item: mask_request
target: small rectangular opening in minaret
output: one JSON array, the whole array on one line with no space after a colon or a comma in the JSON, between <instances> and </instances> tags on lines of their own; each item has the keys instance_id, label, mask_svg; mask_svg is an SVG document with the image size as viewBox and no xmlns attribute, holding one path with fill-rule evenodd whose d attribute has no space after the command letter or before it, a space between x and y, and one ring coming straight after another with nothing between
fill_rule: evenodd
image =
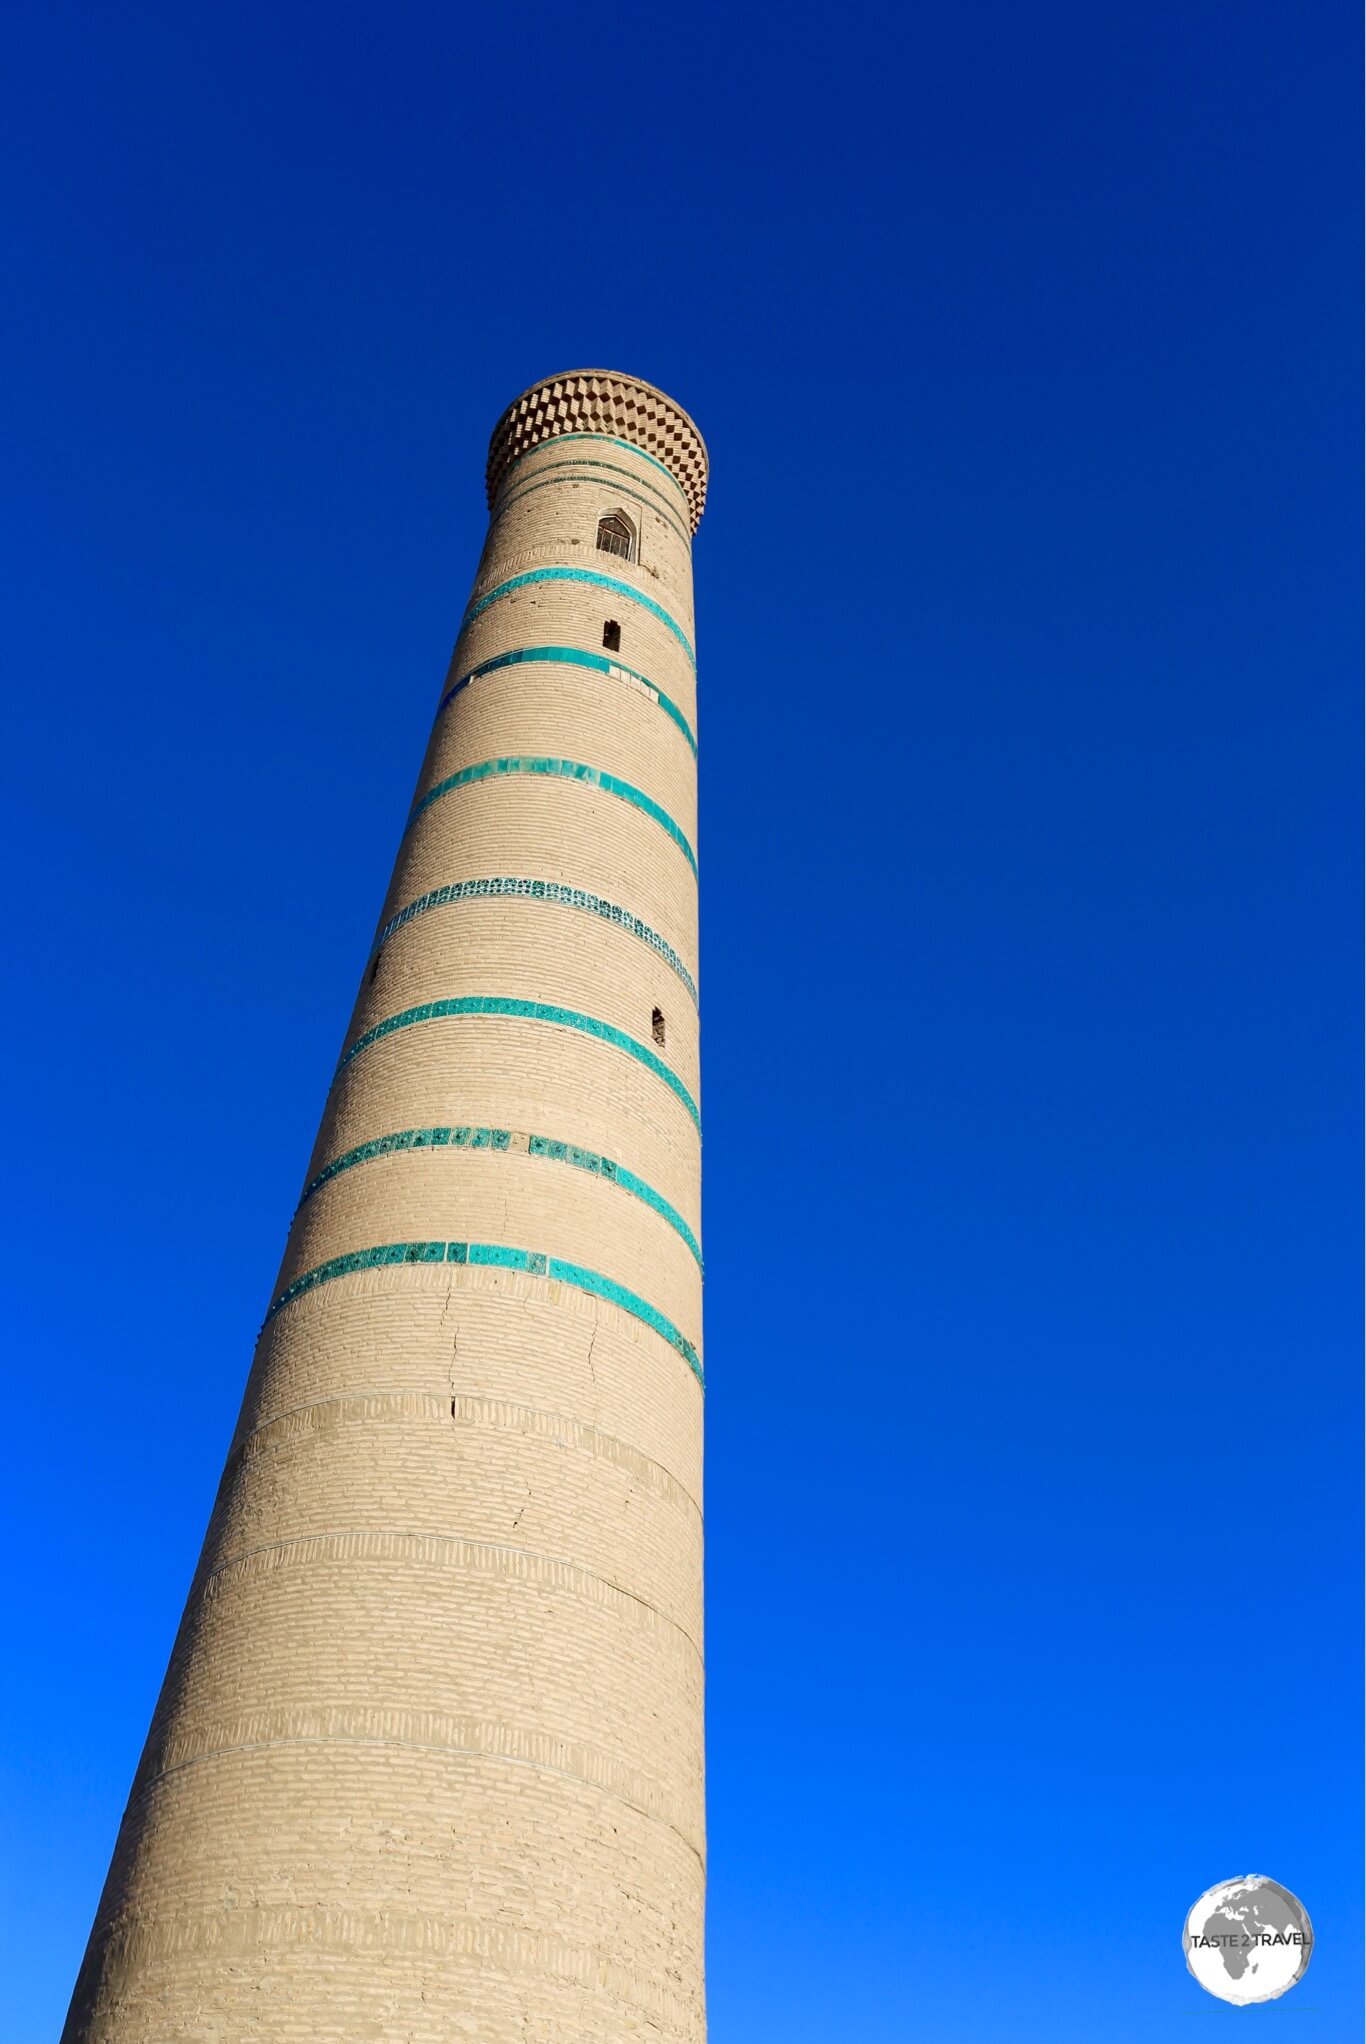
<instances>
[{"instance_id":1,"label":"small rectangular opening in minaret","mask_svg":"<svg viewBox=\"0 0 1366 2044\"><path fill-rule=\"evenodd\" d=\"M621 628L619 622L609 620L604 623L603 632L603 645L605 649L612 651L619 651L621 644Z\"/></svg>"},{"instance_id":2,"label":"small rectangular opening in minaret","mask_svg":"<svg viewBox=\"0 0 1366 2044\"><path fill-rule=\"evenodd\" d=\"M666 1038L665 1025L665 1019L662 1011L657 1007L652 1010L652 1033L654 1042L661 1047L665 1045Z\"/></svg>"}]
</instances>

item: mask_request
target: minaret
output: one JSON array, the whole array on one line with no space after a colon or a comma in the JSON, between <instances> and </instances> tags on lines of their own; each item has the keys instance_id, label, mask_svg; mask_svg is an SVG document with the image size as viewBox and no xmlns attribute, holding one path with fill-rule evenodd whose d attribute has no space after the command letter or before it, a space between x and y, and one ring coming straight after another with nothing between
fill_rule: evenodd
<instances>
[{"instance_id":1,"label":"minaret","mask_svg":"<svg viewBox=\"0 0 1366 2044\"><path fill-rule=\"evenodd\" d=\"M650 384L591 369L540 382L509 406L491 436L487 539L263 1328L200 1558L63 2033L86 2044L604 2044L695 2044L703 2038L702 1409L695 671L690 548L706 489L706 450L689 417Z\"/></svg>"}]
</instances>

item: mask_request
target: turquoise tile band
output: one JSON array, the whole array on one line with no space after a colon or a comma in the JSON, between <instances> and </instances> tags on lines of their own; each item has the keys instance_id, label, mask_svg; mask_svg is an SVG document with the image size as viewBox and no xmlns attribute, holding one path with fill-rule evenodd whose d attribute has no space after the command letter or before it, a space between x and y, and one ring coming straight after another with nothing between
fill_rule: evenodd
<instances>
[{"instance_id":1,"label":"turquoise tile band","mask_svg":"<svg viewBox=\"0 0 1366 2044\"><path fill-rule=\"evenodd\" d=\"M696 1347L658 1310L627 1288L587 1268L552 1256L549 1261L549 1277L572 1284L589 1293L619 1306L661 1335L685 1359L701 1387L705 1381Z\"/></svg>"},{"instance_id":2,"label":"turquoise tile band","mask_svg":"<svg viewBox=\"0 0 1366 2044\"><path fill-rule=\"evenodd\" d=\"M510 756L476 763L444 778L423 794L414 805L405 826L405 833L425 810L447 794L496 776L523 774L561 778L587 783L630 803L660 825L684 853L695 876L698 862L690 843L672 817L658 803L631 784L603 770L582 763L546 757Z\"/></svg>"},{"instance_id":3,"label":"turquoise tile band","mask_svg":"<svg viewBox=\"0 0 1366 2044\"><path fill-rule=\"evenodd\" d=\"M700 1134L700 1111L684 1083L654 1052L611 1024L553 1004L502 996L463 996L430 1001L402 1010L366 1030L341 1054L338 1073L367 1048L397 1031L434 1019L484 1017L525 1019L549 1023L584 1033L625 1052L662 1080L684 1105Z\"/></svg>"},{"instance_id":4,"label":"turquoise tile band","mask_svg":"<svg viewBox=\"0 0 1366 2044\"><path fill-rule=\"evenodd\" d=\"M514 1131L468 1126L437 1126L393 1132L358 1145L332 1159L306 1185L298 1203L301 1209L319 1190L344 1172L379 1157L435 1148L457 1148L507 1154L514 1140ZM703 1259L697 1238L680 1213L659 1193L617 1161L566 1142L533 1133L525 1138L528 1155L562 1162L615 1184L650 1207L681 1236L701 1269Z\"/></svg>"},{"instance_id":5,"label":"turquoise tile band","mask_svg":"<svg viewBox=\"0 0 1366 2044\"><path fill-rule=\"evenodd\" d=\"M697 742L689 722L669 697L646 677L635 670L602 654L562 646L546 646L513 649L486 660L458 678L443 694L436 713L438 718L456 697L478 679L504 668L531 662L576 666L623 680L636 687L659 706L682 733L696 758Z\"/></svg>"},{"instance_id":6,"label":"turquoise tile band","mask_svg":"<svg viewBox=\"0 0 1366 2044\"><path fill-rule=\"evenodd\" d=\"M469 605L461 621L460 633L494 604L519 588L557 581L602 588L633 602L660 620L678 640L695 670L696 664L695 654L689 638L668 612L645 593L626 582L595 570L563 566L526 570L503 582Z\"/></svg>"},{"instance_id":7,"label":"turquoise tile band","mask_svg":"<svg viewBox=\"0 0 1366 2044\"><path fill-rule=\"evenodd\" d=\"M595 471L626 478L639 484L639 489L626 489L618 485L603 492L606 497L627 496L658 516L689 546L692 538L685 526L666 507L662 495L617 464L595 461L587 457L576 457L567 462L543 464L536 472L537 479L523 483L515 478L516 487L508 489L508 478L499 488L491 521L495 523L516 502L538 489L564 486L551 472L558 470L569 471L568 480L580 486L598 487ZM649 495L640 495L640 489L648 490Z\"/></svg>"},{"instance_id":8,"label":"turquoise tile band","mask_svg":"<svg viewBox=\"0 0 1366 2044\"><path fill-rule=\"evenodd\" d=\"M507 1152L512 1140L512 1131L467 1126L439 1126L393 1132L351 1148L333 1159L307 1183L299 1199L297 1212L323 1187L345 1171L382 1156L429 1148L450 1147Z\"/></svg>"},{"instance_id":9,"label":"turquoise tile band","mask_svg":"<svg viewBox=\"0 0 1366 2044\"><path fill-rule=\"evenodd\" d=\"M660 1194L624 1166L609 1158L561 1141L533 1134L529 1138L529 1155L546 1157L598 1175L618 1185L650 1207L673 1227L686 1243L701 1269L703 1262L700 1244L681 1214Z\"/></svg>"},{"instance_id":10,"label":"turquoise tile band","mask_svg":"<svg viewBox=\"0 0 1366 2044\"><path fill-rule=\"evenodd\" d=\"M624 930L650 947L679 977L696 1005L699 1000L695 983L686 966L666 940L635 915L585 889L553 881L504 876L453 882L429 891L403 907L380 928L366 960L367 964L398 929L427 911L461 901L486 898L518 898L543 901L588 912Z\"/></svg>"},{"instance_id":11,"label":"turquoise tile band","mask_svg":"<svg viewBox=\"0 0 1366 2044\"><path fill-rule=\"evenodd\" d=\"M704 1380L696 1347L661 1312L627 1288L591 1269L540 1253L500 1244L447 1241L427 1241L381 1245L337 1256L298 1276L278 1294L267 1310L264 1326L299 1297L334 1279L379 1268L422 1263L503 1268L566 1283L619 1306L663 1337L685 1359L701 1386Z\"/></svg>"},{"instance_id":12,"label":"turquoise tile band","mask_svg":"<svg viewBox=\"0 0 1366 2044\"><path fill-rule=\"evenodd\" d=\"M612 435L582 432L553 435L513 457L507 464L508 473L520 463L570 441L591 440L623 448L635 457L650 464L666 477L678 494L691 517L691 508L686 492L672 471L655 457L633 443Z\"/></svg>"}]
</instances>

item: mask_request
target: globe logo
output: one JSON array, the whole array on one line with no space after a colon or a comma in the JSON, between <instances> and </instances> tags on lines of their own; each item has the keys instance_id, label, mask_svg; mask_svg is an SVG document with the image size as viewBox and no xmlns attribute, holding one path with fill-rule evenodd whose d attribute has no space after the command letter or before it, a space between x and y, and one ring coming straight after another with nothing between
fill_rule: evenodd
<instances>
[{"instance_id":1,"label":"globe logo","mask_svg":"<svg viewBox=\"0 0 1366 2044\"><path fill-rule=\"evenodd\" d=\"M1306 1910L1289 1890L1265 1876L1251 1874L1216 1885L1204 1892L1187 1914L1183 1941L1188 1969L1207 1992L1237 2006L1277 1999L1296 1983L1307 1969L1314 1939Z\"/></svg>"}]
</instances>

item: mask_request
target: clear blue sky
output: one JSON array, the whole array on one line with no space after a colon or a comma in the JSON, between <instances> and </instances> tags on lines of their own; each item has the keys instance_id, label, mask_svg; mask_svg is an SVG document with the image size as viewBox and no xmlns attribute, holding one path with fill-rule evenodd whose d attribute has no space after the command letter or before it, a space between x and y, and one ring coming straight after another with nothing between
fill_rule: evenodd
<instances>
[{"instance_id":1,"label":"clear blue sky","mask_svg":"<svg viewBox=\"0 0 1366 2044\"><path fill-rule=\"evenodd\" d=\"M9 2035L56 2036L161 1674L483 531L483 449L499 408L535 376L588 362L661 383L702 423L715 481L698 541L705 1026L712 2044L1128 2044L1277 2025L1334 2044L1359 2021L1358 1511L1359 19L1346 0L775 10L48 5L10 17L0 111L7 800L17 886L8 921L6 1589L0 1969ZM1210 1883L1255 1869L1299 1893L1319 1936L1310 1976L1282 2004L1235 2016L1188 1983L1178 1943L1186 1907Z\"/></svg>"}]
</instances>

